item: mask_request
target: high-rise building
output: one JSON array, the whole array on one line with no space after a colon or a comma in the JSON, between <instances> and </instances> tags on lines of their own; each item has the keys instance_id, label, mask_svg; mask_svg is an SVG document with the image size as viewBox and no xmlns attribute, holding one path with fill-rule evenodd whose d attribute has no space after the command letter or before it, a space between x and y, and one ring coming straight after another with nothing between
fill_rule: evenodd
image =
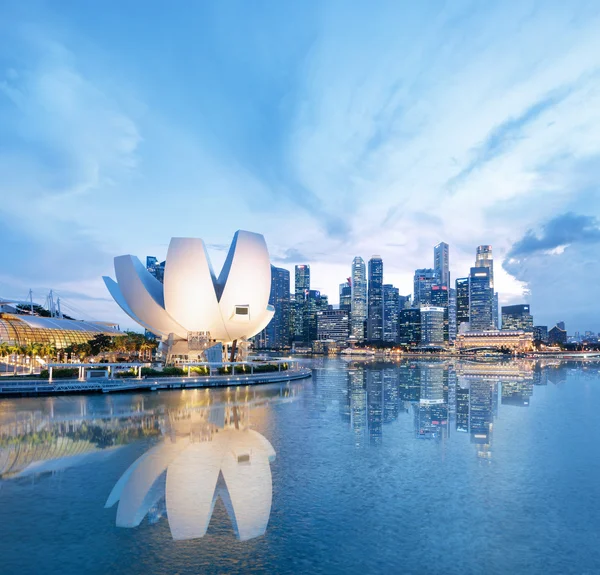
<instances>
[{"instance_id":1,"label":"high-rise building","mask_svg":"<svg viewBox=\"0 0 600 575\"><path fill-rule=\"evenodd\" d=\"M365 339L365 324L367 317L367 288L366 267L363 259L358 256L354 258L352 265L351 282L352 297L351 308L351 333L357 340L361 341Z\"/></svg>"},{"instance_id":2,"label":"high-rise building","mask_svg":"<svg viewBox=\"0 0 600 575\"><path fill-rule=\"evenodd\" d=\"M421 306L420 310L421 320L421 337L420 346L444 346L444 320L445 310L443 307L431 306Z\"/></svg>"},{"instance_id":3,"label":"high-rise building","mask_svg":"<svg viewBox=\"0 0 600 575\"><path fill-rule=\"evenodd\" d=\"M491 329L493 324L492 312L493 304L493 291L490 286L490 267L473 267L470 272L469 283L469 325L471 331L479 331Z\"/></svg>"},{"instance_id":4,"label":"high-rise building","mask_svg":"<svg viewBox=\"0 0 600 575\"><path fill-rule=\"evenodd\" d=\"M450 291L446 285L432 285L431 292L430 302L432 306L444 308L444 320L443 325L444 337L444 341L449 341L449 307L450 301L449 299Z\"/></svg>"},{"instance_id":5,"label":"high-rise building","mask_svg":"<svg viewBox=\"0 0 600 575\"><path fill-rule=\"evenodd\" d=\"M375 342L379 342L383 340L383 263L380 256L372 256L368 263L368 306L367 329L367 340Z\"/></svg>"},{"instance_id":6,"label":"high-rise building","mask_svg":"<svg viewBox=\"0 0 600 575\"><path fill-rule=\"evenodd\" d=\"M310 287L310 265L295 265L294 315L294 339L297 341L302 341L306 342L305 335L305 320L304 318L307 298Z\"/></svg>"},{"instance_id":7,"label":"high-rise building","mask_svg":"<svg viewBox=\"0 0 600 575\"><path fill-rule=\"evenodd\" d=\"M494 292L493 297L492 320L492 324L494 329L500 329L500 325L499 302L499 296L498 292Z\"/></svg>"},{"instance_id":8,"label":"high-rise building","mask_svg":"<svg viewBox=\"0 0 600 575\"><path fill-rule=\"evenodd\" d=\"M269 303L274 306L275 312L273 318L264 331L264 337L259 338L263 343L264 347L271 349L281 349L290 345L291 334L290 329L290 272L283 268L271 266L271 289Z\"/></svg>"},{"instance_id":9,"label":"high-rise building","mask_svg":"<svg viewBox=\"0 0 600 575\"><path fill-rule=\"evenodd\" d=\"M414 307L418 307L422 305L430 305L431 287L438 283L438 278L434 269L428 268L415 270L414 279L414 292L413 303Z\"/></svg>"},{"instance_id":10,"label":"high-rise building","mask_svg":"<svg viewBox=\"0 0 600 575\"><path fill-rule=\"evenodd\" d=\"M349 310L341 309L329 309L318 311L316 315L317 319L317 339L322 340L332 340L336 342L344 342L349 338L350 316Z\"/></svg>"},{"instance_id":11,"label":"high-rise building","mask_svg":"<svg viewBox=\"0 0 600 575\"><path fill-rule=\"evenodd\" d=\"M556 326L562 330L564 330L566 331L565 323L564 321L561 321L557 322Z\"/></svg>"},{"instance_id":12,"label":"high-rise building","mask_svg":"<svg viewBox=\"0 0 600 575\"><path fill-rule=\"evenodd\" d=\"M339 309L344 310L350 312L351 310L352 299L351 278L348 278L346 282L339 284Z\"/></svg>"},{"instance_id":13,"label":"high-rise building","mask_svg":"<svg viewBox=\"0 0 600 575\"><path fill-rule=\"evenodd\" d=\"M390 284L383 284L383 340L387 342L396 342L398 338L398 317L400 309L399 304L400 302L399 289Z\"/></svg>"},{"instance_id":14,"label":"high-rise building","mask_svg":"<svg viewBox=\"0 0 600 575\"><path fill-rule=\"evenodd\" d=\"M439 284L450 288L449 256L449 244L442 242L434 247L434 269L438 278Z\"/></svg>"},{"instance_id":15,"label":"high-rise building","mask_svg":"<svg viewBox=\"0 0 600 575\"><path fill-rule=\"evenodd\" d=\"M398 341L401 345L410 346L415 346L420 344L421 338L421 314L419 308L405 308L399 312L398 327Z\"/></svg>"},{"instance_id":16,"label":"high-rise building","mask_svg":"<svg viewBox=\"0 0 600 575\"><path fill-rule=\"evenodd\" d=\"M541 326L534 326L533 330L534 336L534 341L542 342L543 343L547 343L548 339L548 327L540 325Z\"/></svg>"},{"instance_id":17,"label":"high-rise building","mask_svg":"<svg viewBox=\"0 0 600 575\"><path fill-rule=\"evenodd\" d=\"M307 345L318 339L317 320L317 316L318 312L328 310L328 299L327 295L323 294L318 290L308 290L305 301L303 313L303 323L302 342Z\"/></svg>"},{"instance_id":18,"label":"high-rise building","mask_svg":"<svg viewBox=\"0 0 600 575\"><path fill-rule=\"evenodd\" d=\"M457 308L456 301L456 289L450 287L449 292L448 321L449 337L449 341L454 341L456 337L457 330L456 313Z\"/></svg>"},{"instance_id":19,"label":"high-rise building","mask_svg":"<svg viewBox=\"0 0 600 575\"><path fill-rule=\"evenodd\" d=\"M494 287L493 260L492 246L490 245L481 245L477 247L475 267L484 267L489 269L489 277L490 287L493 291Z\"/></svg>"},{"instance_id":20,"label":"high-rise building","mask_svg":"<svg viewBox=\"0 0 600 575\"><path fill-rule=\"evenodd\" d=\"M469 277L465 278L458 278L455 283L456 289L456 334L460 331L461 324L469 324Z\"/></svg>"},{"instance_id":21,"label":"high-rise building","mask_svg":"<svg viewBox=\"0 0 600 575\"><path fill-rule=\"evenodd\" d=\"M530 312L530 306L527 304L519 304L521 305L502 306L502 330L521 330L531 332L533 331L533 318Z\"/></svg>"}]
</instances>

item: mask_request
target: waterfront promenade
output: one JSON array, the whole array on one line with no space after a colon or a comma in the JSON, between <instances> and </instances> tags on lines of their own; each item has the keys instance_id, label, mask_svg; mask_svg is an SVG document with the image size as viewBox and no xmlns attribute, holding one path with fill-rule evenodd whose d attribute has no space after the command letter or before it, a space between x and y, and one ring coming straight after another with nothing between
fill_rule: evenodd
<instances>
[{"instance_id":1,"label":"waterfront promenade","mask_svg":"<svg viewBox=\"0 0 600 575\"><path fill-rule=\"evenodd\" d=\"M0 377L0 397L52 395L59 395L77 393L109 393L139 391L153 391L171 389L211 388L233 386L247 386L271 383L286 382L309 378L312 374L312 370L293 362L289 369L268 372L252 373L244 373L220 374L213 371L210 375L200 375L188 372L185 376L158 377L154 376L139 377L95 378L48 379L15 377ZM96 369L104 364L95 364ZM78 367L69 365L64 367Z\"/></svg>"}]
</instances>

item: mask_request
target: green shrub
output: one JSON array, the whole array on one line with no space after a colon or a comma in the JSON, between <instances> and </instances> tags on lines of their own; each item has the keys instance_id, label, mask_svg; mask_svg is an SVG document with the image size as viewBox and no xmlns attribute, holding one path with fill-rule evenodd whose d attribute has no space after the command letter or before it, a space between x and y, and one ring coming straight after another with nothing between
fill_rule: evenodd
<instances>
[{"instance_id":1,"label":"green shrub","mask_svg":"<svg viewBox=\"0 0 600 575\"><path fill-rule=\"evenodd\" d=\"M218 367L218 373L221 375L230 375L231 373L231 367L228 366Z\"/></svg>"},{"instance_id":2,"label":"green shrub","mask_svg":"<svg viewBox=\"0 0 600 575\"><path fill-rule=\"evenodd\" d=\"M209 369L205 366L195 366L190 368L190 373L204 376L209 375Z\"/></svg>"},{"instance_id":3,"label":"green shrub","mask_svg":"<svg viewBox=\"0 0 600 575\"><path fill-rule=\"evenodd\" d=\"M135 377L136 375L135 371L133 370L126 370L124 371L120 371L116 373L115 372L115 377L120 378L126 378Z\"/></svg>"},{"instance_id":4,"label":"green shrub","mask_svg":"<svg viewBox=\"0 0 600 575\"><path fill-rule=\"evenodd\" d=\"M163 376L168 377L172 377L183 376L185 375L185 371L181 368L177 367L165 367L162 371Z\"/></svg>"}]
</instances>

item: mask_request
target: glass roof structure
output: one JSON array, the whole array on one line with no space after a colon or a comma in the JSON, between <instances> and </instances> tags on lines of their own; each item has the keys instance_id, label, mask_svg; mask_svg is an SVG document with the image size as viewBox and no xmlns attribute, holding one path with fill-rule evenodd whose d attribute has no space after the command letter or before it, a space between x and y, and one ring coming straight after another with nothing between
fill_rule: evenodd
<instances>
[{"instance_id":1,"label":"glass roof structure","mask_svg":"<svg viewBox=\"0 0 600 575\"><path fill-rule=\"evenodd\" d=\"M50 344L57 349L65 348L74 343L85 343L100 333L112 336L123 335L114 324L99 322L82 321L13 314L0 314L0 343L25 346L29 343Z\"/></svg>"}]
</instances>

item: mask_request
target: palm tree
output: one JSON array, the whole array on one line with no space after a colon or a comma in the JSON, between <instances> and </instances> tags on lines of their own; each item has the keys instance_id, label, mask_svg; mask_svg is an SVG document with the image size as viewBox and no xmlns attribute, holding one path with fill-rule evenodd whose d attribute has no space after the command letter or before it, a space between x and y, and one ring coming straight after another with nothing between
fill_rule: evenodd
<instances>
[{"instance_id":1,"label":"palm tree","mask_svg":"<svg viewBox=\"0 0 600 575\"><path fill-rule=\"evenodd\" d=\"M25 347L25 354L30 360L30 374L34 373L33 372L34 366L34 361L38 356L40 352L40 344L33 342L29 342Z\"/></svg>"},{"instance_id":2,"label":"palm tree","mask_svg":"<svg viewBox=\"0 0 600 575\"><path fill-rule=\"evenodd\" d=\"M49 343L45 343L40 346L39 352L42 356L46 364L47 362L48 364L48 359L51 357L56 357L56 350L54 346Z\"/></svg>"},{"instance_id":3,"label":"palm tree","mask_svg":"<svg viewBox=\"0 0 600 575\"><path fill-rule=\"evenodd\" d=\"M2 342L0 345L0 357L5 358L9 356L10 354L10 345L6 342Z\"/></svg>"}]
</instances>

